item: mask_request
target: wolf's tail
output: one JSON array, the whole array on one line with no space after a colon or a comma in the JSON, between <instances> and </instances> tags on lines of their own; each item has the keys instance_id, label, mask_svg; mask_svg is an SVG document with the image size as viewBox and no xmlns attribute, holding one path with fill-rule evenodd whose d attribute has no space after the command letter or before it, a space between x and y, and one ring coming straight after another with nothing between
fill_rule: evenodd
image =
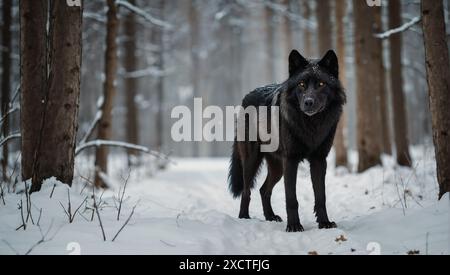
<instances>
[{"instance_id":1,"label":"wolf's tail","mask_svg":"<svg viewBox=\"0 0 450 275\"><path fill-rule=\"evenodd\" d=\"M243 169L237 146L237 142L235 141L233 145L232 154L230 165L228 178L229 184L229 189L233 195L234 199L235 198L239 197L242 193L244 188L243 175Z\"/></svg>"}]
</instances>

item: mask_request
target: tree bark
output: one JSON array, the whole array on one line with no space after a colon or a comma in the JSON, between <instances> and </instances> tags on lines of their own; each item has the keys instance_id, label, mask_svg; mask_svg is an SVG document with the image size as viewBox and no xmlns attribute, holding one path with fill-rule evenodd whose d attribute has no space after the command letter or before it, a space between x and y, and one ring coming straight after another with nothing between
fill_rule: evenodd
<instances>
[{"instance_id":1,"label":"tree bark","mask_svg":"<svg viewBox=\"0 0 450 275\"><path fill-rule=\"evenodd\" d=\"M164 134L164 77L161 73L157 78L156 93L156 101L158 105L156 116L156 149L161 150L163 146ZM164 28L155 25L153 32L153 36L154 44L158 46L158 50L155 65L162 74L164 68ZM164 20L164 10L165 6L164 4L164 0L158 0L156 8L159 12L161 20Z\"/></svg>"},{"instance_id":2,"label":"tree bark","mask_svg":"<svg viewBox=\"0 0 450 275\"><path fill-rule=\"evenodd\" d=\"M447 24L449 24L450 22L450 0L447 0ZM447 45L450 52L450 36L448 33L447 35Z\"/></svg>"},{"instance_id":3,"label":"tree bark","mask_svg":"<svg viewBox=\"0 0 450 275\"><path fill-rule=\"evenodd\" d=\"M74 167L75 140L78 126L77 122L80 88L82 41L82 7L70 7L63 1L50 1L49 35L47 36L47 1L21 1L21 28L22 106L22 147L23 181L32 178L32 186L30 192L40 191L43 180L54 177L60 181L71 185L73 179ZM50 39L47 45L47 37Z\"/></svg>"},{"instance_id":4,"label":"tree bark","mask_svg":"<svg viewBox=\"0 0 450 275\"><path fill-rule=\"evenodd\" d=\"M397 158L397 163L402 166L411 166L411 160L409 152L408 127L407 126L405 102L403 87L402 56L402 33L398 33L390 36L390 51L391 73L391 83L393 107L394 132ZM402 25L401 10L401 0L390 0L388 5L389 13L389 29L397 28Z\"/></svg>"},{"instance_id":5,"label":"tree bark","mask_svg":"<svg viewBox=\"0 0 450 275\"><path fill-rule=\"evenodd\" d=\"M46 0L26 1L22 0L20 3L20 40L21 86L21 124L22 146L22 179L25 180L31 179L33 175L33 168L36 161L40 139L43 120L44 109L47 96L47 34L46 29L48 8Z\"/></svg>"},{"instance_id":6,"label":"tree bark","mask_svg":"<svg viewBox=\"0 0 450 275\"><path fill-rule=\"evenodd\" d=\"M200 59L198 49L200 41L200 28L198 20L199 14L197 11L196 1L190 1L189 8L189 16L190 34L191 66L192 68L196 68L195 70L191 70L190 75L191 79L191 83L193 91L193 96L197 98L197 97L201 97L199 75L200 77ZM200 146L199 142L194 141L192 145L193 153L192 151L192 156L196 157L200 156Z\"/></svg>"},{"instance_id":7,"label":"tree bark","mask_svg":"<svg viewBox=\"0 0 450 275\"><path fill-rule=\"evenodd\" d=\"M314 53L312 47L312 35L310 29L309 31L309 27L305 26L303 35L304 37L304 42L303 40L304 46L304 53L307 57L311 57ZM311 6L310 8L309 0L299 0L302 2L300 3L302 10L302 15L305 20L310 20L311 14Z\"/></svg>"},{"instance_id":8,"label":"tree bark","mask_svg":"<svg viewBox=\"0 0 450 275\"><path fill-rule=\"evenodd\" d=\"M1 97L1 111L2 117L6 117L5 116L10 108L10 96L11 84L10 80L11 70L11 32L12 10L12 0L5 0L2 7L3 13L2 43L2 67L1 90L2 88ZM2 150L2 157L1 161L3 181L8 181L7 171L9 155L8 144L4 144ZM7 117L3 122L1 132L4 138L9 135L9 120Z\"/></svg>"},{"instance_id":9,"label":"tree bark","mask_svg":"<svg viewBox=\"0 0 450 275\"><path fill-rule=\"evenodd\" d=\"M390 128L390 119L388 106L388 98L389 100L388 92L386 84L386 70L384 64L384 58L383 40L379 39L377 41L377 46L379 54L377 57L378 61L380 79L379 92L379 96L378 100L380 109L381 129L380 127L381 135L378 136L381 138L382 152L388 155L392 155L392 147L390 137L391 133ZM383 33L382 12L382 7L373 7L375 14L375 20L376 24L375 31L377 33Z\"/></svg>"},{"instance_id":10,"label":"tree bark","mask_svg":"<svg viewBox=\"0 0 450 275\"><path fill-rule=\"evenodd\" d=\"M139 144L138 117L138 110L136 102L137 88L138 90L136 78L126 77L124 80L124 86L126 94L126 106L127 112L125 130L126 128L126 138L128 143L133 144ZM124 33L126 36L126 40L124 43L124 68L126 72L132 72L137 70L136 43L136 21L134 12L128 11L128 12L124 20ZM132 166L132 157L138 154L137 150L127 149L129 159L128 163ZM128 0L133 5L135 5L135 0Z\"/></svg>"},{"instance_id":11,"label":"tree bark","mask_svg":"<svg viewBox=\"0 0 450 275\"><path fill-rule=\"evenodd\" d=\"M345 36L344 20L346 13L346 0L337 0L335 8L336 10L335 16L336 22L336 31L337 49L337 53L340 63L340 79L343 86L346 87L347 82L346 75L346 64L345 59L346 55ZM336 154L336 167L347 167L348 165L346 138L345 134L347 125L346 112L344 112L338 125L337 129L334 143Z\"/></svg>"},{"instance_id":12,"label":"tree bark","mask_svg":"<svg viewBox=\"0 0 450 275\"><path fill-rule=\"evenodd\" d=\"M437 174L440 187L439 200L445 193L450 192L450 145L449 141L450 117L450 113L448 109L450 105L450 63L446 40L446 30L445 26L443 0L434 1L422 0L421 9L422 10L424 39L426 58L426 64L430 104L430 108L432 116L433 134L437 166Z\"/></svg>"},{"instance_id":13,"label":"tree bark","mask_svg":"<svg viewBox=\"0 0 450 275\"><path fill-rule=\"evenodd\" d=\"M318 26L318 47L320 52L319 56L323 55L329 50L333 48L332 37L331 14L330 4L330 0L318 0L316 5L317 5L316 13Z\"/></svg>"},{"instance_id":14,"label":"tree bark","mask_svg":"<svg viewBox=\"0 0 450 275\"><path fill-rule=\"evenodd\" d=\"M107 12L107 26L105 61L105 80L103 88L103 96L102 115L98 127L97 139L102 140L110 140L112 137L112 110L114 102L114 99L116 92L115 82L117 70L117 45L116 41L118 29L117 7L114 0L107 0L108 11ZM109 186L105 183L101 174L106 174L108 171L108 156L109 150L107 146L102 146L96 149L96 157L95 164L96 168L95 179L95 186L99 188L105 188Z\"/></svg>"},{"instance_id":15,"label":"tree bark","mask_svg":"<svg viewBox=\"0 0 450 275\"><path fill-rule=\"evenodd\" d=\"M286 60L288 60L288 57L294 46L293 45L292 26L291 19L289 15L291 11L291 7L290 2L292 0L283 0L283 4L286 8L286 14L284 17L283 32L284 30L286 41L286 51L287 55L286 56Z\"/></svg>"},{"instance_id":16,"label":"tree bark","mask_svg":"<svg viewBox=\"0 0 450 275\"><path fill-rule=\"evenodd\" d=\"M365 1L353 0L353 4L355 25L354 31L355 43L356 75L357 93L357 144L359 156L358 172L363 172L372 167L381 164L380 156L381 152L381 148L378 136L380 127L378 116L377 96L379 92L378 88L379 82L379 77L377 77L378 69L374 57L376 54L376 42L373 34L374 14L372 8L368 6Z\"/></svg>"},{"instance_id":17,"label":"tree bark","mask_svg":"<svg viewBox=\"0 0 450 275\"><path fill-rule=\"evenodd\" d=\"M266 40L267 50L266 59L267 63L266 67L268 78L271 81L275 81L276 77L274 61L273 59L275 55L274 50L275 52L274 37L274 33L275 29L273 20L274 18L274 14L271 8L269 7L265 7L264 13L266 30L265 29L266 36Z\"/></svg>"}]
</instances>

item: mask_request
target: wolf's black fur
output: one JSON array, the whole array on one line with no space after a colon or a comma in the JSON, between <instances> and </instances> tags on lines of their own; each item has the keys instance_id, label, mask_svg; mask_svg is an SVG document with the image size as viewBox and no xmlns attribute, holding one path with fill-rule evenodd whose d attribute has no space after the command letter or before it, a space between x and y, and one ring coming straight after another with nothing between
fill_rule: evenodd
<instances>
[{"instance_id":1,"label":"wolf's black fur","mask_svg":"<svg viewBox=\"0 0 450 275\"><path fill-rule=\"evenodd\" d=\"M273 187L284 175L287 215L287 231L292 232L304 231L298 215L298 204L296 194L296 185L297 171L299 162L307 159L310 163L311 175L315 198L315 211L320 228L334 228L337 224L329 221L326 209L325 187L326 159L332 146L336 130L346 99L345 94L339 80L339 69L337 57L333 51L329 51L321 60L307 60L294 50L289 56L289 79L281 85L271 85L257 89L246 96L241 104L244 108L250 106L278 106L280 110L279 130L280 142L278 150L272 153L262 153L260 149L261 142L239 141L234 142L229 175L230 189L235 198L241 196L240 218L249 218L250 190L254 187L255 178L264 159L268 165L268 175L260 190L265 218L269 221L281 221L281 218L274 213L271 206L271 196Z\"/></svg>"}]
</instances>

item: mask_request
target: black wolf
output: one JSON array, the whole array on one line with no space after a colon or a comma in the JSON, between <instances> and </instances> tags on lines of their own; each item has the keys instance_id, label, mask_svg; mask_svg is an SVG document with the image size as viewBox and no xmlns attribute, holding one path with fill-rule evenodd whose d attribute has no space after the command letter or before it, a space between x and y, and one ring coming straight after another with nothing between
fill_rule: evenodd
<instances>
[{"instance_id":1,"label":"black wolf","mask_svg":"<svg viewBox=\"0 0 450 275\"><path fill-rule=\"evenodd\" d=\"M269 221L281 222L283 220L273 212L271 204L271 195L274 187L284 175L287 215L287 232L300 232L304 230L299 218L296 191L296 183L298 166L301 161L309 160L315 199L315 211L319 228L336 228L336 223L330 221L327 214L326 205L325 180L327 163L326 158L332 146L337 126L346 100L346 96L339 80L339 70L338 59L335 52L330 49L321 60L307 60L294 49L289 56L289 79L282 84L276 84L256 89L244 98L242 107L255 106L278 106L280 111L279 120L279 146L277 151L272 153L261 152L260 148L263 143L259 141L234 141L229 176L229 187L235 198L241 196L241 202L239 218L249 219L249 207L251 190L254 186L256 176L263 160L267 163L268 175L260 191L265 218Z\"/></svg>"}]
</instances>

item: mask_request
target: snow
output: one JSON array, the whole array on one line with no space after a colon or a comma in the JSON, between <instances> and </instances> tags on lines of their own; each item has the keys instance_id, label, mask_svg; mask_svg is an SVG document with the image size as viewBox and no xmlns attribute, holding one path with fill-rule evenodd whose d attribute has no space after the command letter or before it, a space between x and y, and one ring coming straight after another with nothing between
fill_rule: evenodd
<instances>
[{"instance_id":1,"label":"snow","mask_svg":"<svg viewBox=\"0 0 450 275\"><path fill-rule=\"evenodd\" d=\"M437 202L438 189L432 149L417 148L412 152L415 160L413 169L400 168L395 165L393 158L383 157L384 167L376 167L362 174L353 174L342 168L334 169L331 164L327 175L327 203L329 215L338 225L338 229L318 230L313 213L313 195L307 163L300 165L298 180L298 194L302 223L306 231L301 233L285 233L286 223L273 223L264 221L258 190L253 191L250 213L252 220L237 220L239 204L228 192L226 183L228 159L175 159L165 171L155 172L155 165L150 156L143 162L142 166L128 170L125 157L116 156L111 159L109 181L113 188L104 192L97 191L96 199L107 239L104 243L97 216L90 222L93 202L91 187L84 188L85 182L78 175L91 175L92 158L78 158L76 169L76 181L69 192L73 211L88 197L87 202L71 224L60 203L67 209L68 198L67 187L52 179L46 181L41 192L31 195L33 217L36 224L41 207L42 213L39 227L29 222L26 230L16 230L21 224L20 211L16 208L21 199L25 202L25 194L5 194L6 207L0 200L0 254L24 254L40 240L48 232L44 242L34 247L30 254L242 254L307 254L314 251L320 254L406 254L410 251L418 251L422 254L449 254L449 195ZM272 200L274 211L286 220L284 189L281 181L275 189ZM116 208L120 191L129 175L129 179L119 222ZM130 215L136 205L135 213L114 242L111 241ZM259 181L259 187L266 172L263 168ZM354 165L357 156L353 153L351 159ZM49 198L55 184L53 196Z\"/></svg>"}]
</instances>

